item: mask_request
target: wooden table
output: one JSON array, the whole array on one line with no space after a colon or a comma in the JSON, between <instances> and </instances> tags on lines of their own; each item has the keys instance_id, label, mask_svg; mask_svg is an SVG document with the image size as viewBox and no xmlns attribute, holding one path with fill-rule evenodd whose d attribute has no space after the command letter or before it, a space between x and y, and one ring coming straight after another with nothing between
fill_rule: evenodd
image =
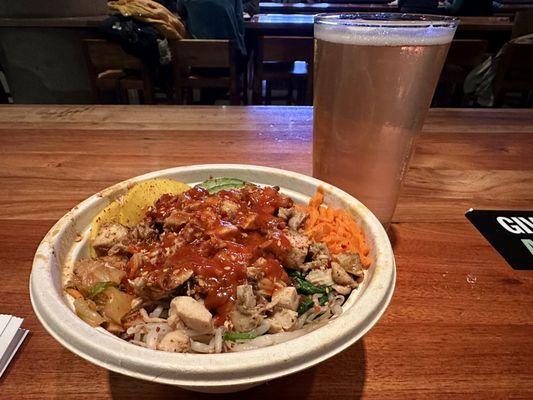
<instances>
[{"instance_id":1,"label":"wooden table","mask_svg":"<svg viewBox=\"0 0 533 400\"><path fill-rule=\"evenodd\" d=\"M325 2L309 3L290 3L268 2L260 2L260 13L308 13L312 14L319 13L350 12L398 12L399 10L397 5L383 3L381 4L373 4L343 3L333 2L329 3Z\"/></svg>"},{"instance_id":2,"label":"wooden table","mask_svg":"<svg viewBox=\"0 0 533 400\"><path fill-rule=\"evenodd\" d=\"M520 11L525 11L533 9L533 1L528 0L520 2L519 1L511 3L509 2L502 3L498 2L493 2L493 10L495 14L513 14Z\"/></svg>"},{"instance_id":3,"label":"wooden table","mask_svg":"<svg viewBox=\"0 0 533 400\"><path fill-rule=\"evenodd\" d=\"M498 31L511 32L513 24L509 17L495 16L460 16L460 23L458 29L460 31Z\"/></svg>"},{"instance_id":4,"label":"wooden table","mask_svg":"<svg viewBox=\"0 0 533 400\"><path fill-rule=\"evenodd\" d=\"M533 272L512 270L462 215L469 207L486 208L533 209L533 110L431 110L409 171L391 231L398 272L397 286L391 305L379 323L364 338L344 352L311 369L226 398L356 399L361 397L378 399L421 398L533 398ZM188 164L235 162L272 166L311 174L312 109L304 107L196 107L186 108L158 106L0 106L0 243L0 312L16 314L25 318L24 326L33 332L0 382L1 399L163 399L216 398L153 383L139 381L96 367L65 350L43 330L30 308L28 282L34 250L53 223L81 200L116 182L149 171Z\"/></svg>"},{"instance_id":5,"label":"wooden table","mask_svg":"<svg viewBox=\"0 0 533 400\"><path fill-rule=\"evenodd\" d=\"M275 13L256 14L250 21L245 22L246 29L248 34L263 35L291 35L293 36L302 35L313 36L313 15L297 13L289 14L279 14ZM466 34L470 36L474 34L486 39L487 34L506 35L510 35L513 25L509 17L467 17L460 17L460 23L458 27L458 35Z\"/></svg>"},{"instance_id":6,"label":"wooden table","mask_svg":"<svg viewBox=\"0 0 533 400\"><path fill-rule=\"evenodd\" d=\"M331 1L329 2L323 2L307 3L303 2L297 3L265 2L260 2L260 13L307 13L311 14L316 13L351 12L399 12L397 3L366 4L343 2L337 2ZM493 13L496 15L503 15L510 16L519 11L523 11L533 9L533 1L525 1L522 3L509 3L503 4L498 2L494 2L493 7ZM445 13L445 9L442 5L437 13Z\"/></svg>"}]
</instances>

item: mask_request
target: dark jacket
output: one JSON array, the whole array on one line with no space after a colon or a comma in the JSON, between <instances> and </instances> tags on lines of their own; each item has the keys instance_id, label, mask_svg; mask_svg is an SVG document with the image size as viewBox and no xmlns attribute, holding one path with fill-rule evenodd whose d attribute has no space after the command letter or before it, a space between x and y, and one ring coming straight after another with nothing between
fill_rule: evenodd
<instances>
[{"instance_id":1,"label":"dark jacket","mask_svg":"<svg viewBox=\"0 0 533 400\"><path fill-rule=\"evenodd\" d=\"M481 16L492 15L492 10L493 4L492 0L454 0L452 4L448 9L447 12L453 15L464 16Z\"/></svg>"},{"instance_id":2,"label":"dark jacket","mask_svg":"<svg viewBox=\"0 0 533 400\"><path fill-rule=\"evenodd\" d=\"M251 16L252 16L259 13L260 11L259 0L243 0L243 11Z\"/></svg>"},{"instance_id":3,"label":"dark jacket","mask_svg":"<svg viewBox=\"0 0 533 400\"><path fill-rule=\"evenodd\" d=\"M241 55L246 55L246 50L244 38L244 26L242 0L179 0L178 5L178 13L185 22L187 31L192 38L203 39L226 39L233 40Z\"/></svg>"},{"instance_id":4,"label":"dark jacket","mask_svg":"<svg viewBox=\"0 0 533 400\"><path fill-rule=\"evenodd\" d=\"M398 0L398 6L401 12L410 13L436 13L438 10L438 0Z\"/></svg>"}]
</instances>

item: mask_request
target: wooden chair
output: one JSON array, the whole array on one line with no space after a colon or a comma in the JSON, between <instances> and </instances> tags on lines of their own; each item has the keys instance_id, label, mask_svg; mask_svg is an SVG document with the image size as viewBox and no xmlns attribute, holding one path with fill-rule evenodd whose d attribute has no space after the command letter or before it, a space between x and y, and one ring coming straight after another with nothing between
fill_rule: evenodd
<instances>
[{"instance_id":1,"label":"wooden chair","mask_svg":"<svg viewBox=\"0 0 533 400\"><path fill-rule=\"evenodd\" d=\"M5 88L3 82L0 78L0 104L7 104L10 102L10 98L11 96L6 87ZM0 66L0 75L4 75L3 76L5 79L6 77L1 65Z\"/></svg>"},{"instance_id":2,"label":"wooden chair","mask_svg":"<svg viewBox=\"0 0 533 400\"><path fill-rule=\"evenodd\" d=\"M463 102L463 84L466 77L473 69L482 62L488 45L487 40L469 39L457 39L452 41L440 78L437 92L444 98L438 99L433 104L439 106L443 105L447 106L451 105L460 106Z\"/></svg>"},{"instance_id":3,"label":"wooden chair","mask_svg":"<svg viewBox=\"0 0 533 400\"><path fill-rule=\"evenodd\" d=\"M503 52L493 82L493 89L495 96L495 106L501 106L503 103L508 92L519 92L522 96L522 105L525 106L531 105L531 91L533 91L533 43L508 43Z\"/></svg>"},{"instance_id":4,"label":"wooden chair","mask_svg":"<svg viewBox=\"0 0 533 400\"><path fill-rule=\"evenodd\" d=\"M298 86L297 97L297 103L301 104L305 102L312 103L313 66L314 44L312 37L258 36L256 53L254 60L253 87L253 104L263 103L270 104L272 99L271 90L271 83L275 81L284 81L288 83L288 92L287 100L292 103L292 91L294 82ZM266 95L264 100L262 94L262 81L266 81ZM306 63L297 63L297 61Z\"/></svg>"},{"instance_id":5,"label":"wooden chair","mask_svg":"<svg viewBox=\"0 0 533 400\"><path fill-rule=\"evenodd\" d=\"M515 38L532 33L533 33L533 8L532 10L520 11L515 14L511 37L514 39Z\"/></svg>"},{"instance_id":6,"label":"wooden chair","mask_svg":"<svg viewBox=\"0 0 533 400\"><path fill-rule=\"evenodd\" d=\"M117 96L119 101L127 103L128 98L127 93L128 90L134 90L141 93L146 104L153 104L153 85L151 77L147 69L140 59L125 52L119 44L100 39L84 39L82 43L90 79L92 93L94 101L99 103L103 102L103 92L113 91Z\"/></svg>"},{"instance_id":7,"label":"wooden chair","mask_svg":"<svg viewBox=\"0 0 533 400\"><path fill-rule=\"evenodd\" d=\"M242 99L246 105L246 79L242 79L244 74L237 73L236 56L236 50L232 41L226 40L186 39L170 42L174 69L176 101L181 105L184 101L184 94L188 103L192 103L192 89L228 89L231 105L239 105ZM243 91L241 96L241 87Z\"/></svg>"}]
</instances>

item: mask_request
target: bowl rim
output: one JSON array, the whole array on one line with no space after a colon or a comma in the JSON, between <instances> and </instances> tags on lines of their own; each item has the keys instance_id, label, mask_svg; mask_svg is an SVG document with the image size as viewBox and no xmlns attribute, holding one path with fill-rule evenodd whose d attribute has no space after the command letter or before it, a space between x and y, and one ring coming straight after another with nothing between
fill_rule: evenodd
<instances>
[{"instance_id":1,"label":"bowl rim","mask_svg":"<svg viewBox=\"0 0 533 400\"><path fill-rule=\"evenodd\" d=\"M30 299L35 313L43 326L61 345L90 362L112 371L133 377L160 383L194 387L237 386L263 382L308 368L340 352L354 343L373 327L382 315L390 302L395 287L396 275L395 261L390 242L384 229L378 220L368 209L352 196L329 184L303 174L275 168L243 164L199 164L160 170L137 176L111 186L87 198L64 215L50 230L41 242L35 254L30 279ZM143 348L91 327L76 316L64 301L61 286L53 283L52 270L58 267L54 247L74 218L99 202L104 206L103 199L126 188L135 182L182 173L216 173L221 170L238 172L244 170L248 173L260 175L280 175L287 179L299 181L315 187L321 186L325 192L357 208L358 217L367 225L369 232L379 244L372 279L365 291L348 310L322 327L286 342L258 349L232 353L212 354L170 353Z\"/></svg>"}]
</instances>

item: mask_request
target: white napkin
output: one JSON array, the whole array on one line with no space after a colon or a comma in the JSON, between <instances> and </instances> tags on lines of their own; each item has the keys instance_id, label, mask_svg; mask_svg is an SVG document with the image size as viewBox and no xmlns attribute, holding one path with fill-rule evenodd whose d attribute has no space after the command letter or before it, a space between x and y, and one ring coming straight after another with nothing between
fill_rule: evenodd
<instances>
[{"instance_id":1,"label":"white napkin","mask_svg":"<svg viewBox=\"0 0 533 400\"><path fill-rule=\"evenodd\" d=\"M4 372L23 341L28 333L28 330L21 328L21 325L24 319L10 315L0 314L0 378Z\"/></svg>"}]
</instances>

